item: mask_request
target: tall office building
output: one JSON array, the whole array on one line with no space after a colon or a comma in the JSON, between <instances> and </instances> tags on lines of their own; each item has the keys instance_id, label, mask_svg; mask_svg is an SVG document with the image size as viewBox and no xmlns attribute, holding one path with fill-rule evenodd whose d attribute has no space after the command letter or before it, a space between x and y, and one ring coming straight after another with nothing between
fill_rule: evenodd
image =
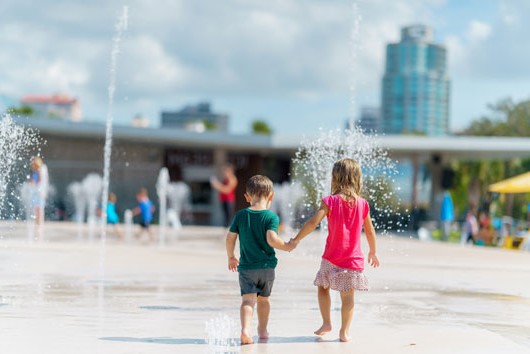
<instances>
[{"instance_id":1,"label":"tall office building","mask_svg":"<svg viewBox=\"0 0 530 354\"><path fill-rule=\"evenodd\" d=\"M446 50L444 46L433 43L433 33L431 28L422 24L401 28L401 42L388 44L386 50L386 67L383 79L382 98L382 127L384 132L390 134L415 133L430 135L443 135L448 133L449 103L450 82L447 71Z\"/></svg>"}]
</instances>

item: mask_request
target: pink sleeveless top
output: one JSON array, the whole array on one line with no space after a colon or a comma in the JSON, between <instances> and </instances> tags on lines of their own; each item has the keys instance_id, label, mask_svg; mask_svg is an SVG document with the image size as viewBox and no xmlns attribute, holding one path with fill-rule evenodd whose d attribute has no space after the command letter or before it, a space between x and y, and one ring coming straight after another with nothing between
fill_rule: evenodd
<instances>
[{"instance_id":1,"label":"pink sleeveless top","mask_svg":"<svg viewBox=\"0 0 530 354\"><path fill-rule=\"evenodd\" d=\"M338 267L346 269L362 271L364 268L364 256L361 249L361 234L364 221L369 213L369 206L367 201L359 196L355 202L349 202L345 200L339 195L332 195L321 199L329 207L328 220L328 235L324 252L322 258L327 260Z\"/></svg>"}]
</instances>

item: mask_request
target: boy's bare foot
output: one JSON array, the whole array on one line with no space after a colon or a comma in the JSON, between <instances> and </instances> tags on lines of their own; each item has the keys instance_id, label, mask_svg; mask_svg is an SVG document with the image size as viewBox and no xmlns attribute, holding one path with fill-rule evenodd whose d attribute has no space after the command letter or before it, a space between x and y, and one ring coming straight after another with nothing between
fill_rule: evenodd
<instances>
[{"instance_id":1,"label":"boy's bare foot","mask_svg":"<svg viewBox=\"0 0 530 354\"><path fill-rule=\"evenodd\" d=\"M320 328L315 331L314 334L318 336L321 336L325 334L330 332L332 329L332 328L331 324L323 324Z\"/></svg>"},{"instance_id":2,"label":"boy's bare foot","mask_svg":"<svg viewBox=\"0 0 530 354\"><path fill-rule=\"evenodd\" d=\"M242 331L240 337L241 345L253 344L253 340L251 336L248 334Z\"/></svg>"},{"instance_id":3,"label":"boy's bare foot","mask_svg":"<svg viewBox=\"0 0 530 354\"><path fill-rule=\"evenodd\" d=\"M259 339L267 339L269 338L269 334L267 330L267 329L262 330L258 325L257 333L258 332Z\"/></svg>"},{"instance_id":4,"label":"boy's bare foot","mask_svg":"<svg viewBox=\"0 0 530 354\"><path fill-rule=\"evenodd\" d=\"M343 342L349 342L351 339L347 333L343 333L342 330L339 335L340 341Z\"/></svg>"}]
</instances>

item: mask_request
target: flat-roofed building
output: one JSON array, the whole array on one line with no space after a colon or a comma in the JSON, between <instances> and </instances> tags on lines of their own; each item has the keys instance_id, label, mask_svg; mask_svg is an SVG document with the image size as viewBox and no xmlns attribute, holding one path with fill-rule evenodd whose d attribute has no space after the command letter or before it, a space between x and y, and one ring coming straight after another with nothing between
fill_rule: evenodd
<instances>
[{"instance_id":1,"label":"flat-roofed building","mask_svg":"<svg viewBox=\"0 0 530 354\"><path fill-rule=\"evenodd\" d=\"M56 94L52 95L28 95L23 97L20 101L20 105L32 107L36 115L52 118L57 118L74 121L81 121L82 117L80 103L78 99L62 94Z\"/></svg>"},{"instance_id":2,"label":"flat-roofed building","mask_svg":"<svg viewBox=\"0 0 530 354\"><path fill-rule=\"evenodd\" d=\"M208 132L200 133L183 130L158 128L143 128L115 125L113 129L113 137L110 180L110 190L118 196L118 207L123 210L133 208L136 204L135 193L141 187L147 188L151 199L157 204L156 182L161 168L167 167L172 182L183 181L191 188L193 222L199 224L221 224L221 216L216 193L210 186L210 177L219 173L222 165L227 162L234 164L236 175L240 181L236 191L238 209L246 206L243 196L246 180L255 174L266 174L275 182L279 183L288 180L292 150L272 148L271 137L260 135L242 135L219 132ZM81 181L87 174L95 172L101 175L103 168L103 151L105 136L105 125L101 123L73 122L48 119L28 118L20 119L16 121L29 124L40 132L40 136L45 143L41 148L43 158L48 167L50 182L54 187L56 203L62 205L71 203L67 193L68 185L76 181Z\"/></svg>"},{"instance_id":3,"label":"flat-roofed building","mask_svg":"<svg viewBox=\"0 0 530 354\"><path fill-rule=\"evenodd\" d=\"M220 113L216 113L212 111L210 103L206 102L202 102L195 105L189 105L178 111L163 111L161 114L161 127L166 128L174 128L183 129L191 131L202 132L210 130L215 131L228 132L228 122L229 118L227 114Z\"/></svg>"}]
</instances>

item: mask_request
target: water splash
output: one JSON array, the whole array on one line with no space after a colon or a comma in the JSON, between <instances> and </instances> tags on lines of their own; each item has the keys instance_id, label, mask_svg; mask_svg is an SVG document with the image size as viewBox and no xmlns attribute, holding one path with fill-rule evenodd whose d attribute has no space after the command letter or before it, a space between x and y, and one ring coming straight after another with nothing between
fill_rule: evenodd
<instances>
[{"instance_id":1,"label":"water splash","mask_svg":"<svg viewBox=\"0 0 530 354\"><path fill-rule=\"evenodd\" d=\"M237 334L238 330L235 321L225 314L222 314L208 320L205 325L206 337L206 342L208 346L207 353L226 354L239 353Z\"/></svg>"},{"instance_id":2,"label":"water splash","mask_svg":"<svg viewBox=\"0 0 530 354\"><path fill-rule=\"evenodd\" d=\"M321 131L319 135L303 139L293 161L294 165L294 180L300 182L305 188L306 207L314 209L318 207L323 196L331 194L331 173L333 165L337 160L347 157L354 159L360 164L363 172L363 190L362 194L368 201L372 208L371 213L375 227L384 233L403 224L400 220L394 220L394 216L398 214L399 200L394 190L395 180L398 173L396 166L396 162L389 157L387 151L379 147L377 136L364 134L360 128L354 127L353 129L345 130Z\"/></svg>"},{"instance_id":3,"label":"water splash","mask_svg":"<svg viewBox=\"0 0 530 354\"><path fill-rule=\"evenodd\" d=\"M17 189L23 179L27 179L28 164L30 156L34 155L40 144L40 140L37 131L15 123L12 117L8 114L4 114L0 119L0 218L13 218L17 216L16 208L20 203L20 195Z\"/></svg>"},{"instance_id":4,"label":"water splash","mask_svg":"<svg viewBox=\"0 0 530 354\"><path fill-rule=\"evenodd\" d=\"M274 184L274 192L275 196L270 209L279 215L283 228L282 232L288 234L292 232L295 228L301 226L297 224L298 215L303 215L303 206L304 190L301 184L297 181L286 182L279 184Z\"/></svg>"},{"instance_id":5,"label":"water splash","mask_svg":"<svg viewBox=\"0 0 530 354\"><path fill-rule=\"evenodd\" d=\"M20 201L24 208L25 212L25 217L27 225L27 234L28 242L32 242L38 240L42 241L45 215L45 209L48 196L50 191L54 194L54 187L50 186L49 179L48 169L46 164L42 163L39 169L39 178L38 182L27 180L19 186Z\"/></svg>"}]
</instances>

